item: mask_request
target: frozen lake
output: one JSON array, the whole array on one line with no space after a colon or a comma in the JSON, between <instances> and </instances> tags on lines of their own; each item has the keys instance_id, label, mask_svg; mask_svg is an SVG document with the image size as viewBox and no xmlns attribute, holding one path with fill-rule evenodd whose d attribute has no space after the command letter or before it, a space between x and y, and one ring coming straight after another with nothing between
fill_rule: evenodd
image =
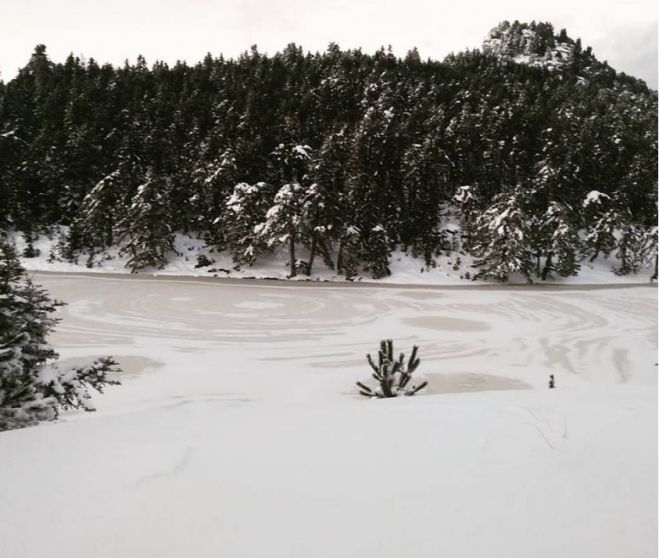
<instances>
[{"instance_id":1,"label":"frozen lake","mask_svg":"<svg viewBox=\"0 0 659 558\"><path fill-rule=\"evenodd\" d=\"M0 556L89 556L392 557L522 557L657 556L657 290L646 285L627 288L417 288L266 282L224 282L177 278L37 273L35 280L68 305L60 312L62 322L51 340L66 361L112 353L126 371L124 384L97 397L98 414L71 414L54 424L0 434L0 518ZM393 337L397 352L420 346L419 378L428 379L430 388L415 398L371 402L359 397L353 381L370 377L364 356L384 337ZM548 374L555 374L558 390L547 390ZM37 539L26 534L37 526L42 535Z\"/></svg>"}]
</instances>

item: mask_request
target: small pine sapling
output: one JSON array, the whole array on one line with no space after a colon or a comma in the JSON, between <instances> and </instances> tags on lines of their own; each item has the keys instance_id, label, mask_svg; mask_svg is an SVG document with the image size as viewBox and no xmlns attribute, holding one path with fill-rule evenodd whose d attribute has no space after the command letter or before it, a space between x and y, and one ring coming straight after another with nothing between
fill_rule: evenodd
<instances>
[{"instance_id":1,"label":"small pine sapling","mask_svg":"<svg viewBox=\"0 0 659 558\"><path fill-rule=\"evenodd\" d=\"M428 384L426 380L417 386L408 386L414 372L420 364L420 360L417 356L418 346L414 346L408 362L405 362L405 353L400 353L398 359L394 359L393 340L381 340L377 366L369 353L367 359L373 371L372 377L379 383L379 387L374 389L361 382L355 382L360 389L360 394L369 397L376 397L381 398L396 397L401 395L410 396L414 395Z\"/></svg>"}]
</instances>

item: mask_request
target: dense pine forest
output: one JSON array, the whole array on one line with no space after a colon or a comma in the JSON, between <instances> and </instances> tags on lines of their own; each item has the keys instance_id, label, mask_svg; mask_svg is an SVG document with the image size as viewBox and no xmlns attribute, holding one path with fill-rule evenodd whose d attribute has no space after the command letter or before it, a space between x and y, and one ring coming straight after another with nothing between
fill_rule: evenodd
<instances>
[{"instance_id":1,"label":"dense pine forest","mask_svg":"<svg viewBox=\"0 0 659 558\"><path fill-rule=\"evenodd\" d=\"M196 235L214 249L230 253L236 266L250 266L275 249L285 254L291 276L312 274L317 261L349 278L363 271L377 278L388 275L392 250L408 251L430 268L441 253L470 254L475 265L471 276L505 281L514 272L531 279L576 275L583 262L610 255L618 274L634 273L643 265L656 266L657 232L657 94L642 81L614 70L577 41L546 23L503 23L492 30L481 49L450 55L444 61L422 60L415 49L400 59L384 48L371 55L330 44L324 53L309 53L294 44L269 57L253 47L235 60L208 55L198 65L137 62L117 67L71 56L62 64L53 63L41 44L15 78L0 85L0 230L21 231L27 240L24 257L33 255L32 239L43 233L62 232L54 258L92 264L108 247L119 246L131 271L162 266L172 252L177 231Z\"/></svg>"}]
</instances>

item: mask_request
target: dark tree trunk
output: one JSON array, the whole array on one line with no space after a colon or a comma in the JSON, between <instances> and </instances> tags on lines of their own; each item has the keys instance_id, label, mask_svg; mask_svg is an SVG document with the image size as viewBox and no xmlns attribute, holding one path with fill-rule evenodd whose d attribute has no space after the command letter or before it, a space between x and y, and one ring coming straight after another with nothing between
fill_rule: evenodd
<instances>
[{"instance_id":1,"label":"dark tree trunk","mask_svg":"<svg viewBox=\"0 0 659 558\"><path fill-rule=\"evenodd\" d=\"M339 239L339 244L337 257L336 270L339 275L342 271L342 259L343 245L343 241Z\"/></svg>"},{"instance_id":2,"label":"dark tree trunk","mask_svg":"<svg viewBox=\"0 0 659 558\"><path fill-rule=\"evenodd\" d=\"M548 276L551 271L552 262L552 258L553 254L551 252L549 253L548 253L544 268L542 272L542 274L541 278L543 281L547 279Z\"/></svg>"},{"instance_id":3,"label":"dark tree trunk","mask_svg":"<svg viewBox=\"0 0 659 558\"><path fill-rule=\"evenodd\" d=\"M314 231L312 234L312 240L310 249L310 253L308 265L308 274L310 277L312 273L312 269L316 253L317 247L317 233Z\"/></svg>"},{"instance_id":4,"label":"dark tree trunk","mask_svg":"<svg viewBox=\"0 0 659 558\"><path fill-rule=\"evenodd\" d=\"M595 252L593 256L591 257L589 261L592 262L598 257L600 251L600 247L601 243L599 236L598 238L595 245Z\"/></svg>"},{"instance_id":5,"label":"dark tree trunk","mask_svg":"<svg viewBox=\"0 0 659 558\"><path fill-rule=\"evenodd\" d=\"M113 220L111 216L110 215L110 219L108 220L106 233L107 237L107 246L110 247L113 245L113 224L112 226Z\"/></svg>"},{"instance_id":6,"label":"dark tree trunk","mask_svg":"<svg viewBox=\"0 0 659 558\"><path fill-rule=\"evenodd\" d=\"M658 272L659 256L657 255L655 255L654 268L654 272L651 278L651 282L653 280L657 280L658 278Z\"/></svg>"},{"instance_id":7,"label":"dark tree trunk","mask_svg":"<svg viewBox=\"0 0 659 558\"><path fill-rule=\"evenodd\" d=\"M292 226L290 230L289 247L290 269L290 276L291 278L296 276L296 267L295 244L296 238L295 234L295 230Z\"/></svg>"}]
</instances>

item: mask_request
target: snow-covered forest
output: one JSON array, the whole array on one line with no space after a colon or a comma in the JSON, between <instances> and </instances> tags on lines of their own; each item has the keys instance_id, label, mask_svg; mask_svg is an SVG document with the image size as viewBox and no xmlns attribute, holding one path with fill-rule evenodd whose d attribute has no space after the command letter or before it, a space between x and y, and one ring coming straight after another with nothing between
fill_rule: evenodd
<instances>
[{"instance_id":1,"label":"snow-covered forest","mask_svg":"<svg viewBox=\"0 0 659 558\"><path fill-rule=\"evenodd\" d=\"M502 23L491 31L481 49L450 55L444 61L422 60L415 49L400 59L384 48L372 55L330 44L324 53L308 53L294 44L269 57L254 47L235 60L209 55L197 65L136 62L117 67L71 56L62 65L50 62L44 45L39 45L17 77L0 87L0 228L22 232L26 240L23 257L35 256L33 241L41 234L63 231L51 258L93 266L109 248L117 248L131 271L163 267L173 253L175 233L191 234L219 253L231 254L234 266L246 268L276 249L286 254L288 276L311 275L318 262L348 278L364 272L377 279L390 274L392 250L404 251L431 269L443 254L467 255L475 265L469 276L505 281L514 273L535 280L578 275L581 264L611 254L616 274L626 275L657 264L657 93L635 78L617 72L563 30L557 33L549 23Z\"/></svg>"}]
</instances>

